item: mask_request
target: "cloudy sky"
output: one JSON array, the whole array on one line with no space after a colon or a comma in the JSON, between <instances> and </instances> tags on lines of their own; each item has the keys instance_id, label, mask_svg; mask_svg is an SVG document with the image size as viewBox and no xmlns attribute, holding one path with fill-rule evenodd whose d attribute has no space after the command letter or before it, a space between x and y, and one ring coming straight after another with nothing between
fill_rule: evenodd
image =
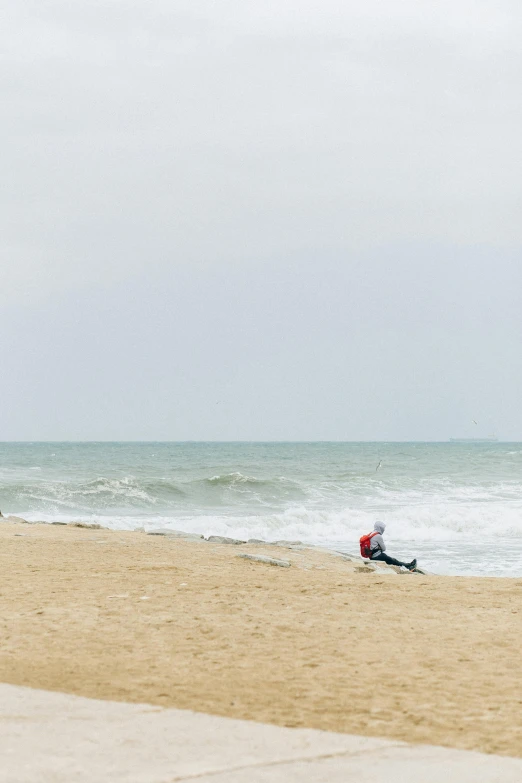
<instances>
[{"instance_id":1,"label":"cloudy sky","mask_svg":"<svg viewBox=\"0 0 522 783\"><path fill-rule=\"evenodd\" d=\"M74 0L4 0L0 29L2 120L1 125L0 440L37 439L438 439L475 434L522 440L522 89L522 5L514 0L258 0Z\"/></svg>"}]
</instances>

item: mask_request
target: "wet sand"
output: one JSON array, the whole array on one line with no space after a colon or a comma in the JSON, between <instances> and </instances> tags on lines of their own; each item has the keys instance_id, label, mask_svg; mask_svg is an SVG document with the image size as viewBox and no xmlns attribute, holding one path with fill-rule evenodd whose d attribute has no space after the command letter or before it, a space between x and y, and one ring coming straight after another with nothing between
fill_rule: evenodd
<instances>
[{"instance_id":1,"label":"wet sand","mask_svg":"<svg viewBox=\"0 0 522 783\"><path fill-rule=\"evenodd\" d=\"M263 545L236 546L184 541L135 533L56 526L2 523L0 527L0 681L92 697L177 707L288 726L309 727L522 756L522 609L522 579L445 577L369 573L354 563L314 549L295 550ZM291 568L280 568L236 558L241 551L290 560Z\"/></svg>"}]
</instances>

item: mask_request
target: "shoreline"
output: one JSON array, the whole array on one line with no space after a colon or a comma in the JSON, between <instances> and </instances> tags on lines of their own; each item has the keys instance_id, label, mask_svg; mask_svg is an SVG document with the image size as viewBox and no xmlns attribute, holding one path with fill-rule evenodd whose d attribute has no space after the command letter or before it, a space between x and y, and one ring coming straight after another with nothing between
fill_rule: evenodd
<instances>
[{"instance_id":1,"label":"shoreline","mask_svg":"<svg viewBox=\"0 0 522 783\"><path fill-rule=\"evenodd\" d=\"M181 535L155 535L77 524L25 523L0 519L0 604L3 642L0 648L0 681L109 700L156 704L288 726L297 726L522 756L520 669L522 579L515 577L454 577L403 573L317 548L296 544L228 544ZM275 568L267 559L289 563Z\"/></svg>"},{"instance_id":2,"label":"shoreline","mask_svg":"<svg viewBox=\"0 0 522 783\"><path fill-rule=\"evenodd\" d=\"M413 572L406 569L388 565L382 562L368 560L357 554L330 548L332 547L295 540L278 539L274 541L252 538L245 540L226 536L216 535L205 536L199 533L194 533L168 528L153 528L149 530L142 526L127 530L111 528L99 524L80 521L65 522L59 521L31 521L15 515L10 515L6 517L0 511L0 521L15 524L38 525L45 525L107 531L119 533L142 533L146 535L168 537L180 540L195 541L203 543L252 546L281 547L297 551L306 549L313 550L340 557L349 561L355 561L374 570L378 569L391 570L401 574L414 573L424 575L436 575L419 567L415 568Z\"/></svg>"},{"instance_id":3,"label":"shoreline","mask_svg":"<svg viewBox=\"0 0 522 783\"><path fill-rule=\"evenodd\" d=\"M67 526L105 530L123 533L144 533L148 535L159 535L172 536L188 540L203 540L207 542L220 539L237 544L262 544L267 546L292 545L334 554L369 564L369 561L361 559L359 553L350 549L354 546L353 540L350 548L346 542L340 540L318 543L314 541L277 539L271 540L256 538L235 538L233 533L225 534L207 534L176 529L168 527L153 527L157 522L148 522L132 527L113 527L100 521L95 521L90 518L68 521L51 519L29 519L16 515L4 516L0 511L0 522L10 520L31 525ZM482 578L508 578L515 579L522 578L522 544L507 570L505 558L497 563L490 558L487 564L488 573L468 568L459 568L451 565L452 549L461 546L460 542L451 539L445 543L446 549L442 558L447 568L442 568L440 563L433 558L430 547L417 541L406 557L401 549L402 542L395 542L399 551L392 553L401 560L407 560L415 556L420 563L416 570L421 573L440 576ZM498 538L492 538L488 543L489 551L498 549ZM518 544L507 539L514 548ZM517 568L512 568L515 561ZM423 565L428 560L428 566ZM372 563L371 565L384 565Z\"/></svg>"}]
</instances>

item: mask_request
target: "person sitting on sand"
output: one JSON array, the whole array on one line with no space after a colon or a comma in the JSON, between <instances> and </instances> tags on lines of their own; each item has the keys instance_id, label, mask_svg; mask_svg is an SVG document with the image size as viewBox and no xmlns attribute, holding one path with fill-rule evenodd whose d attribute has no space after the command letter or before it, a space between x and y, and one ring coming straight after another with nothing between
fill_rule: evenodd
<instances>
[{"instance_id":1,"label":"person sitting on sand","mask_svg":"<svg viewBox=\"0 0 522 783\"><path fill-rule=\"evenodd\" d=\"M384 542L383 535L386 525L381 522L374 523L374 532L362 537L360 541L361 547L361 555L370 559L382 561L389 565L402 566L410 570L415 569L418 560L414 559L409 563L405 563L393 558L386 554L386 546Z\"/></svg>"}]
</instances>

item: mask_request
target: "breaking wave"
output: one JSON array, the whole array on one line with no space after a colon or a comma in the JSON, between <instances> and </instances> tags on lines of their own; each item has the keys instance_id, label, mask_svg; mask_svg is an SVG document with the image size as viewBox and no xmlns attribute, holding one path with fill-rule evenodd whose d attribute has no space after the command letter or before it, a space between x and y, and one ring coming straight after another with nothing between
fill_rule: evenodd
<instances>
[{"instance_id":1,"label":"breaking wave","mask_svg":"<svg viewBox=\"0 0 522 783\"><path fill-rule=\"evenodd\" d=\"M102 516L109 527L122 526L122 518L137 524L162 524L196 532L271 539L284 538L299 539L319 543L323 540L351 539L380 518L387 523L390 537L401 539L430 539L455 538L461 535L488 536L504 535L522 538L522 487L469 488L455 486L448 492L392 491L378 488L370 496L338 490L336 498L332 487L307 489L297 483L284 480L261 480L231 475L180 483L169 481L139 481L131 478L113 479L100 478L79 484L42 482L21 487L3 487L3 508L15 505L17 513L50 521L72 513L77 520Z\"/></svg>"}]
</instances>

